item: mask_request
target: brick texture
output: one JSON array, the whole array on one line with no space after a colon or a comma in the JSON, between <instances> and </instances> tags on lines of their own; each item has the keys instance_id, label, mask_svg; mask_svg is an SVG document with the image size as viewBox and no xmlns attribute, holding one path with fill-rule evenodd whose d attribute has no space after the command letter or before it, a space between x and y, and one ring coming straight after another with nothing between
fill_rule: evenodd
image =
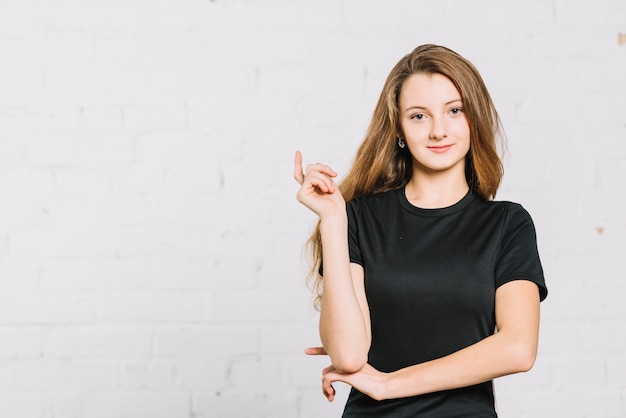
<instances>
[{"instance_id":1,"label":"brick texture","mask_svg":"<svg viewBox=\"0 0 626 418\"><path fill-rule=\"evenodd\" d=\"M521 202L534 217L550 295L543 305L540 353L533 371L495 381L500 415L509 418L577 417L626 418L626 335L626 279L622 263L626 250L626 45L619 46L618 33L626 33L626 3L622 0L423 1L151 0L1 0L0 5L0 416L15 418L187 418L270 417L300 418L339 416L349 388L338 384L338 400L328 405L318 385L325 358L306 358L301 350L318 343L316 318L304 280L307 267L301 251L315 217L296 202L291 159L298 148L307 162L324 161L344 173L365 130L386 75L399 58L420 43L448 45L473 61L482 73L502 117L509 144L504 183L497 198Z\"/></svg>"}]
</instances>

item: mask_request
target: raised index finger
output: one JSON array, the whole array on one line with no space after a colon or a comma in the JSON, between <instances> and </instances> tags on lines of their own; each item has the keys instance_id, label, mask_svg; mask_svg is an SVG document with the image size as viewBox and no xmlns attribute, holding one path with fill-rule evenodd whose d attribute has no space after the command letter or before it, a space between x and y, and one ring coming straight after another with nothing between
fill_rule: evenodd
<instances>
[{"instance_id":1,"label":"raised index finger","mask_svg":"<svg viewBox=\"0 0 626 418\"><path fill-rule=\"evenodd\" d=\"M295 155L294 168L294 177L296 181L300 184L302 184L304 180L304 175L302 167L302 155L300 151L296 151Z\"/></svg>"}]
</instances>

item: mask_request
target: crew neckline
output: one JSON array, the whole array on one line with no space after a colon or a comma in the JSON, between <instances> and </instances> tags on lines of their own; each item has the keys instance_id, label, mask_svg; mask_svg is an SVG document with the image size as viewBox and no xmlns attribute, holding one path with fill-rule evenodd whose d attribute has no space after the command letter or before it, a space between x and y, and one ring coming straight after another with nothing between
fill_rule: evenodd
<instances>
[{"instance_id":1,"label":"crew neckline","mask_svg":"<svg viewBox=\"0 0 626 418\"><path fill-rule=\"evenodd\" d=\"M447 207L427 209L418 207L414 205L407 199L406 195L405 186L395 190L400 203L403 208L411 213L421 216L430 217L438 217L452 214L462 210L468 206L474 199L474 195L471 189L467 192L463 198L457 202Z\"/></svg>"}]
</instances>

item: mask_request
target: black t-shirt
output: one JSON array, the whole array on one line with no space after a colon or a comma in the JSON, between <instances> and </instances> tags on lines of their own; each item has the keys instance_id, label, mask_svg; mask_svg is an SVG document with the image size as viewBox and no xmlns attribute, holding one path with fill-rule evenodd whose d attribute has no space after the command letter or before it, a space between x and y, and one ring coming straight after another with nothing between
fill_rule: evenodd
<instances>
[{"instance_id":1,"label":"black t-shirt","mask_svg":"<svg viewBox=\"0 0 626 418\"><path fill-rule=\"evenodd\" d=\"M389 372L445 356L477 342L493 334L495 329L495 291L499 286L513 280L528 280L537 283L542 301L547 293L536 243L535 229L530 215L518 203L485 201L470 192L459 202L449 207L438 209L422 209L411 205L402 188L353 200L347 203L350 260L363 266L366 294L371 316L372 339L368 362L378 370ZM495 417L493 387L491 381L474 386L405 398L377 402L352 388L343 417L439 417L443 418L466 417Z\"/></svg>"}]
</instances>

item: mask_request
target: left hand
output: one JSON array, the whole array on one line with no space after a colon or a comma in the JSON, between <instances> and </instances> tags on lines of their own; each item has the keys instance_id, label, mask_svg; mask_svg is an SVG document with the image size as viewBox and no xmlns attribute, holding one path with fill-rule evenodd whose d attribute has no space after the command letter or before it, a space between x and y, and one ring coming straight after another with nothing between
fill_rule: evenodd
<instances>
[{"instance_id":1,"label":"left hand","mask_svg":"<svg viewBox=\"0 0 626 418\"><path fill-rule=\"evenodd\" d=\"M389 378L389 374L381 372L377 370L369 364L365 364L358 372L348 374L337 371L332 365L323 369L322 374L322 390L325 397L331 402L333 401L336 393L332 385L333 382L339 381L347 384L376 400L381 400L385 399L385 390L386 384ZM306 349L305 353L309 355L327 355L323 347L312 347Z\"/></svg>"}]
</instances>

